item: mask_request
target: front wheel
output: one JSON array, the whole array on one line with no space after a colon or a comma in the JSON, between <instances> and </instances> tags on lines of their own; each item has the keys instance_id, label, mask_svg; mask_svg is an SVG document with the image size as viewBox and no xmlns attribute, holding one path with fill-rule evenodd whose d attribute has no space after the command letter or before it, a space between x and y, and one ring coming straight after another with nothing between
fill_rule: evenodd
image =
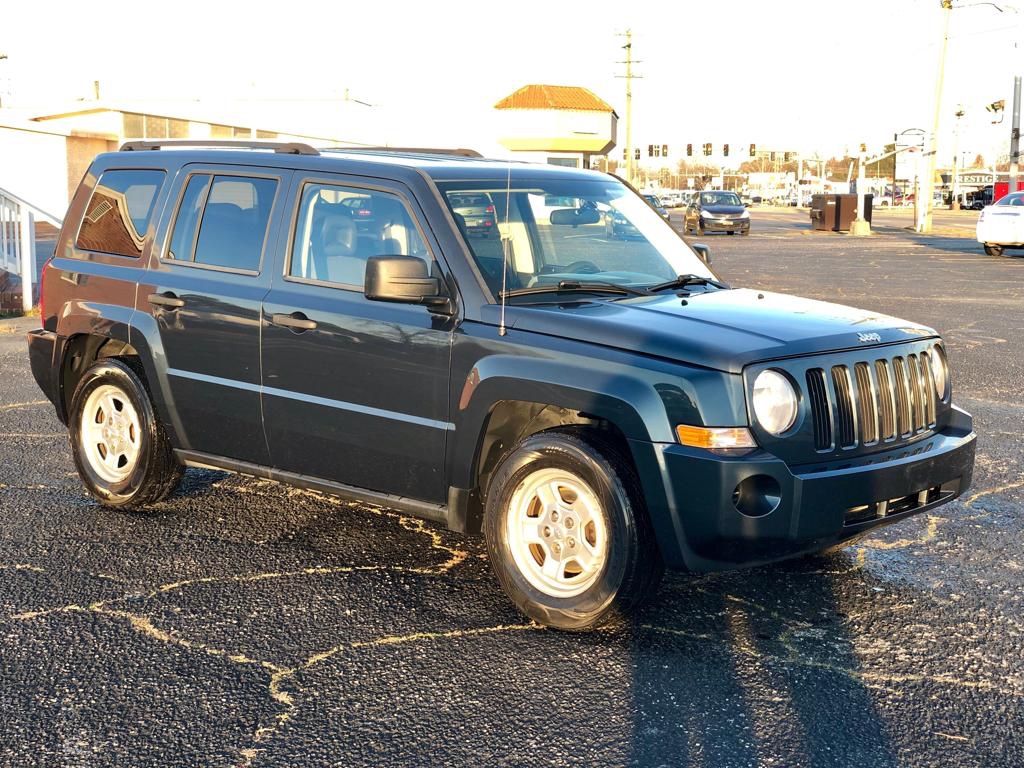
<instances>
[{"instance_id":1,"label":"front wheel","mask_svg":"<svg viewBox=\"0 0 1024 768\"><path fill-rule=\"evenodd\" d=\"M577 431L556 430L533 435L520 442L497 467L487 490L484 529L491 565L503 588L523 613L540 623L564 630L580 630L593 627L630 613L653 592L664 570L643 502L636 475L627 459L614 447L596 436Z\"/></svg>"},{"instance_id":2,"label":"front wheel","mask_svg":"<svg viewBox=\"0 0 1024 768\"><path fill-rule=\"evenodd\" d=\"M991 244L986 243L984 246L984 250L987 255L996 257L1001 256L1003 252L1003 248L1001 245Z\"/></svg>"},{"instance_id":3,"label":"front wheel","mask_svg":"<svg viewBox=\"0 0 1024 768\"><path fill-rule=\"evenodd\" d=\"M135 510L164 499L174 490L183 475L183 468L174 455L169 439L154 413L145 385L129 365L118 359L105 359L96 362L87 370L74 393L68 421L74 460L80 476L88 492L106 506Z\"/></svg>"}]
</instances>

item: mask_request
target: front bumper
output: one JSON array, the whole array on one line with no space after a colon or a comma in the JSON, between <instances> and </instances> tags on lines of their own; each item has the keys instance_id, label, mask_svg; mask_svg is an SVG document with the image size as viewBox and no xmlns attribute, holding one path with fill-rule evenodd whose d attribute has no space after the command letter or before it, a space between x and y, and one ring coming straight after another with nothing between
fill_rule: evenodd
<instances>
[{"instance_id":1,"label":"front bumper","mask_svg":"<svg viewBox=\"0 0 1024 768\"><path fill-rule=\"evenodd\" d=\"M899 448L825 466L793 467L763 451L740 458L723 457L679 445L634 443L632 447L642 478L647 504L665 562L671 568L699 571L722 570L759 564L817 551L853 538L866 531L934 508L957 498L971 485L976 440L970 415L954 407L949 425L943 431Z\"/></svg>"},{"instance_id":2,"label":"front bumper","mask_svg":"<svg viewBox=\"0 0 1024 768\"><path fill-rule=\"evenodd\" d=\"M750 219L733 219L727 220L702 218L701 221L705 232L726 232L730 231L737 232L744 232L749 230L750 223Z\"/></svg>"}]
</instances>

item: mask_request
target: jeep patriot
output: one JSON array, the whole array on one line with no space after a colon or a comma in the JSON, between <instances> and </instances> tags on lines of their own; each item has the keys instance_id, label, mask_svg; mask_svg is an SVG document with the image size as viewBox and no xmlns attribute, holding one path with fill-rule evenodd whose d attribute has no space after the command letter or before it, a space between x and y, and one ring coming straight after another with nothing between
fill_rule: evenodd
<instances>
[{"instance_id":1,"label":"jeep patriot","mask_svg":"<svg viewBox=\"0 0 1024 768\"><path fill-rule=\"evenodd\" d=\"M872 529L948 503L971 483L975 446L971 416L953 405L947 353L936 331L912 322L828 303L728 286L711 268L707 248L689 245L637 192L611 174L487 159L465 150L314 149L306 145L234 143L202 148L183 142L137 142L96 158L74 196L41 289L42 327L28 336L32 373L68 429L75 463L87 491L106 506L138 511L169 497L188 465L236 472L381 505L485 537L493 572L520 610L540 623L580 630L626 614L654 592L665 567L697 572L748 566L845 545ZM467 222L467 200L485 212L493 236L471 237L480 222ZM611 219L630 227L629 240L606 236Z\"/></svg>"}]
</instances>

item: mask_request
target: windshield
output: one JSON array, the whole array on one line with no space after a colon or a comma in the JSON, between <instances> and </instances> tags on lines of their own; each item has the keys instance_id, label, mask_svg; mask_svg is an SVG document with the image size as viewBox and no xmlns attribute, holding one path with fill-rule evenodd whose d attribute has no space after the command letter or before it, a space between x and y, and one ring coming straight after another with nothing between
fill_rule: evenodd
<instances>
[{"instance_id":1,"label":"windshield","mask_svg":"<svg viewBox=\"0 0 1024 768\"><path fill-rule=\"evenodd\" d=\"M732 192L724 192L717 191L713 192L702 192L700 197L702 206L740 206L742 204L738 196Z\"/></svg>"},{"instance_id":2,"label":"windshield","mask_svg":"<svg viewBox=\"0 0 1024 768\"><path fill-rule=\"evenodd\" d=\"M437 182L492 294L546 284L557 285L560 281L601 282L637 287L651 286L687 273L714 278L713 273L669 225L636 194L613 177L594 179L525 179L512 177L510 194L505 176L483 181ZM473 211L467 210L466 198L484 198L488 204ZM508 270L502 269L506 257Z\"/></svg>"},{"instance_id":3,"label":"windshield","mask_svg":"<svg viewBox=\"0 0 1024 768\"><path fill-rule=\"evenodd\" d=\"M1012 193L1000 199L996 204L999 206L1024 206L1024 194L1020 193Z\"/></svg>"}]
</instances>

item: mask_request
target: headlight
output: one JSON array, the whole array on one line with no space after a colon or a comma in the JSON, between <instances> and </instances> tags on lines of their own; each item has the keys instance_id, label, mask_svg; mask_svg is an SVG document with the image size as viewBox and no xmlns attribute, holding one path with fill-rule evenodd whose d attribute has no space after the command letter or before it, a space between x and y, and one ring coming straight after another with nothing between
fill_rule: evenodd
<instances>
[{"instance_id":1,"label":"headlight","mask_svg":"<svg viewBox=\"0 0 1024 768\"><path fill-rule=\"evenodd\" d=\"M949 380L948 369L948 365L943 348L939 344L932 348L929 358L937 396L941 400L945 399Z\"/></svg>"},{"instance_id":2,"label":"headlight","mask_svg":"<svg viewBox=\"0 0 1024 768\"><path fill-rule=\"evenodd\" d=\"M773 435L780 435L791 428L796 421L798 402L795 390L787 377L775 370L765 370L758 375L754 382L752 404L754 414L760 426Z\"/></svg>"},{"instance_id":3,"label":"headlight","mask_svg":"<svg viewBox=\"0 0 1024 768\"><path fill-rule=\"evenodd\" d=\"M738 218L749 218L750 215L748 210L743 210L738 216Z\"/></svg>"},{"instance_id":4,"label":"headlight","mask_svg":"<svg viewBox=\"0 0 1024 768\"><path fill-rule=\"evenodd\" d=\"M700 212L700 216L703 218L711 218L711 219L715 218L715 214L702 210Z\"/></svg>"}]
</instances>

